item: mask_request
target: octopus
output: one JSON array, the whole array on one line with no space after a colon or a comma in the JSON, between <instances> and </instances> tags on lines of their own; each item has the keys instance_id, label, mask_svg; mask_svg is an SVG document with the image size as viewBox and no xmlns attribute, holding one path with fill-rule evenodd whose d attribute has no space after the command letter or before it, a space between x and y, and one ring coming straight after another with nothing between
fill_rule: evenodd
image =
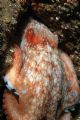
<instances>
[{"instance_id":1,"label":"octopus","mask_svg":"<svg viewBox=\"0 0 80 120\"><path fill-rule=\"evenodd\" d=\"M4 92L3 99L3 108L6 115L7 120L70 120L72 119L71 114L70 112L66 112L66 111L71 108L75 106L74 105L78 103L79 99L80 92L79 91L79 87L76 74L71 60L67 54L61 51L58 47L58 39L57 35L53 34L44 24L33 19L31 19L25 28L22 36L20 45L14 45L13 57L13 61L12 66L8 69L6 73L5 72L4 80L8 89Z\"/></svg>"}]
</instances>

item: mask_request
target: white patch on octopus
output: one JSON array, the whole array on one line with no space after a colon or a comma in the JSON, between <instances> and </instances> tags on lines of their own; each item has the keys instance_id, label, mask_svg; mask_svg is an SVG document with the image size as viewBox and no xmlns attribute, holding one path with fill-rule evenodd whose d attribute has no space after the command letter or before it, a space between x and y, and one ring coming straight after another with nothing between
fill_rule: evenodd
<instances>
[{"instance_id":1,"label":"white patch on octopus","mask_svg":"<svg viewBox=\"0 0 80 120\"><path fill-rule=\"evenodd\" d=\"M14 94L18 95L18 93L13 85L10 80L8 76L6 74L3 78L5 83L6 83L6 87L10 90L14 89L15 90Z\"/></svg>"},{"instance_id":2,"label":"white patch on octopus","mask_svg":"<svg viewBox=\"0 0 80 120\"><path fill-rule=\"evenodd\" d=\"M9 77L6 75L3 77L5 83L7 83L6 86L9 90L14 89L14 87L10 81Z\"/></svg>"}]
</instances>

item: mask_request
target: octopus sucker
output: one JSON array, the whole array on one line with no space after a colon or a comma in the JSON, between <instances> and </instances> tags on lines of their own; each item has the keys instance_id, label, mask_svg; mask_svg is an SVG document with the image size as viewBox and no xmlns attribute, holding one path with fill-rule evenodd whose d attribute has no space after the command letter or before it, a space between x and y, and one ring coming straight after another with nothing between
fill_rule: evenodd
<instances>
[{"instance_id":1,"label":"octopus sucker","mask_svg":"<svg viewBox=\"0 0 80 120\"><path fill-rule=\"evenodd\" d=\"M10 92L4 92L3 99L3 106L5 114L7 114L7 120L41 120L44 118L47 120L55 120L60 119L64 120L67 119L71 120L70 117L70 113L68 114L65 113L65 109L73 106L78 102L80 93L79 92L79 86L77 80L76 74L71 61L69 57L65 53L60 51L58 48L58 40L57 36L52 33L45 25L37 21L32 19L26 27L23 34L20 46L16 45L14 48L13 59L13 63L11 67L5 74L4 79L4 81L7 81L7 86ZM61 114L59 115L58 116L58 111L59 101L61 101L61 107L59 108L61 111L60 113L64 112L64 115L60 118ZM18 101L17 99L14 92L10 93L12 92L10 91L14 89L15 90L18 96Z\"/></svg>"}]
</instances>

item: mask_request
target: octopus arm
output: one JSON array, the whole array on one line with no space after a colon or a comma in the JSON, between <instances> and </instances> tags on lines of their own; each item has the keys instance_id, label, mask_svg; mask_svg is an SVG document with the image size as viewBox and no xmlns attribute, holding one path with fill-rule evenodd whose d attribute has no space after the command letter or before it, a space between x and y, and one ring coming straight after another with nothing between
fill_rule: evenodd
<instances>
[{"instance_id":1,"label":"octopus arm","mask_svg":"<svg viewBox=\"0 0 80 120\"><path fill-rule=\"evenodd\" d=\"M64 106L63 104L64 107L63 108L69 107L74 105L78 102L80 93L78 82L76 74L71 60L68 55L62 52L61 52L60 56L63 62L64 69L66 77L64 81L65 83L63 87L65 89L63 89L65 92L63 99L64 99Z\"/></svg>"},{"instance_id":2,"label":"octopus arm","mask_svg":"<svg viewBox=\"0 0 80 120\"><path fill-rule=\"evenodd\" d=\"M46 112L42 109L44 109L43 107L45 104L45 100L46 102L45 98L45 94L41 93L41 92L36 96L32 90L31 88L31 92L30 90L30 86L27 87L29 87L28 90L29 90L28 93L24 94L19 94L19 98L17 100L14 94L10 92L5 92L3 96L3 108L5 113L7 117L7 120L39 120L43 117L42 113L43 115L43 112ZM32 85L31 87L32 88ZM42 89L43 91L43 88Z\"/></svg>"},{"instance_id":3,"label":"octopus arm","mask_svg":"<svg viewBox=\"0 0 80 120\"><path fill-rule=\"evenodd\" d=\"M31 105L29 103L29 99L27 103L29 104L26 104L25 102L26 98L25 100L26 97L23 96L23 98L18 100L17 99L13 93L9 92L5 92L3 96L3 108L5 112L7 120L37 120L36 116L37 117L36 115L31 115L33 114L28 112L32 112L28 110L30 109L31 111L31 106L30 108Z\"/></svg>"},{"instance_id":4,"label":"octopus arm","mask_svg":"<svg viewBox=\"0 0 80 120\"><path fill-rule=\"evenodd\" d=\"M16 96L14 96L9 92L5 92L3 96L3 108L6 114L7 118L7 120L21 120L22 119L22 115L21 114L20 115L18 111L19 107L18 102L15 97ZM14 106L15 104L15 108Z\"/></svg>"},{"instance_id":5,"label":"octopus arm","mask_svg":"<svg viewBox=\"0 0 80 120\"><path fill-rule=\"evenodd\" d=\"M16 89L18 87L16 86L17 84L16 78L18 78L18 74L19 74L22 63L22 59L21 52L20 48L16 45L14 47L13 60L13 62L11 67L7 72L4 77L4 81L8 84L6 85L9 90L14 89Z\"/></svg>"}]
</instances>

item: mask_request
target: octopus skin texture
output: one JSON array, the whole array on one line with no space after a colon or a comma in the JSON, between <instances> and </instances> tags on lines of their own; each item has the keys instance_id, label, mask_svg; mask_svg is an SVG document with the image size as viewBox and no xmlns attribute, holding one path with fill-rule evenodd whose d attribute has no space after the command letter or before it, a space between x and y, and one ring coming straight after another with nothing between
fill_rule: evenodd
<instances>
[{"instance_id":1,"label":"octopus skin texture","mask_svg":"<svg viewBox=\"0 0 80 120\"><path fill-rule=\"evenodd\" d=\"M6 73L4 77L4 81L8 84L6 85L9 90L10 91L5 91L3 97L3 108L7 118L7 120L43 120L45 117L45 120L67 120L71 119L71 117L70 113L65 113L64 111L64 115L60 117L62 111L63 111L67 108L74 106L79 100L79 94L80 96L79 90L79 86L77 80L76 74L71 61L69 57L63 52L58 49L58 41L57 36L52 33L45 25L35 20L31 19L24 31L21 42L20 46L16 45L14 45L13 61L13 63L11 67ZM12 89L16 90L13 94ZM15 97L18 96L18 98Z\"/></svg>"}]
</instances>

